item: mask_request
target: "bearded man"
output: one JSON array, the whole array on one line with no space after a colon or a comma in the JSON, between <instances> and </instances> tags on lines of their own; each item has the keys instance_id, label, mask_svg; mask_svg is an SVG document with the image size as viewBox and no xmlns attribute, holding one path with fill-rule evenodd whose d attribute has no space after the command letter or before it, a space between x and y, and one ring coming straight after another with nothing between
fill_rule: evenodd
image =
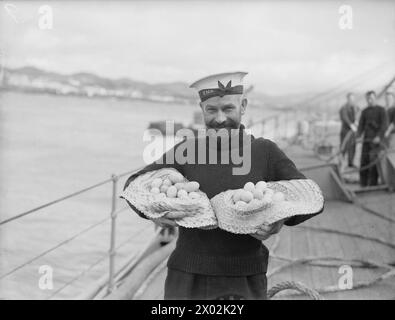
<instances>
[{"instance_id":1,"label":"bearded man","mask_svg":"<svg viewBox=\"0 0 395 320\"><path fill-rule=\"evenodd\" d=\"M177 144L158 160L131 176L127 181L124 189L138 176L147 172L168 167L174 168L190 181L197 181L200 185L200 190L207 194L209 199L226 190L242 188L248 182L288 180L295 179L305 179L304 175L298 171L293 162L272 141L247 134L241 121L247 110L248 101L244 94L243 78L246 72L233 72L211 75L193 83L191 87L197 90L200 98L200 105L207 131L206 144L196 143L201 138L195 137ZM218 228L209 230L179 227L179 234L175 248L167 263L168 271L165 283L165 299L266 299L267 291L267 280L266 275L269 253L262 241L279 232L284 225L291 226L298 224L313 216L302 215L289 218L270 225L264 225L256 234L234 234ZM185 143L195 145L197 151L193 160L208 160L214 152L217 162L209 161L192 161L186 163L175 157L179 148L185 148ZM163 226L177 226L173 219L188 215L188 211L183 214L168 215L155 222ZM242 154L243 162L248 163L242 171L243 164L236 163L231 155L229 162L223 160L236 150ZM218 137L227 135L229 141L220 141ZM132 208L142 217L146 217L129 203ZM203 158L198 156L204 152ZM176 160L167 162L166 159ZM238 143L232 143L236 139Z\"/></svg>"}]
</instances>

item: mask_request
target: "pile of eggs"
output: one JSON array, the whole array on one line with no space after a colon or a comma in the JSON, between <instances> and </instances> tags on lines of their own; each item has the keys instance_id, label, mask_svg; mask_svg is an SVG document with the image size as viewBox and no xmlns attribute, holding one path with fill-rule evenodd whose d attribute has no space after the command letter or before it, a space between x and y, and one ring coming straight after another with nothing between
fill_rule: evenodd
<instances>
[{"instance_id":1,"label":"pile of eggs","mask_svg":"<svg viewBox=\"0 0 395 320\"><path fill-rule=\"evenodd\" d=\"M177 173L173 173L166 178L156 178L151 182L150 189L151 194L157 194L162 197L188 199L196 199L200 198L200 194L197 192L200 186L198 182L194 181L188 182L184 182L184 178L181 174Z\"/></svg>"},{"instance_id":2,"label":"pile of eggs","mask_svg":"<svg viewBox=\"0 0 395 320\"><path fill-rule=\"evenodd\" d=\"M264 203L268 204L270 203L284 201L286 196L281 192L276 192L268 187L266 181L260 181L255 184L251 182L247 182L244 186L244 188L236 190L232 197L233 203L237 206L242 207L254 202Z\"/></svg>"}]
</instances>

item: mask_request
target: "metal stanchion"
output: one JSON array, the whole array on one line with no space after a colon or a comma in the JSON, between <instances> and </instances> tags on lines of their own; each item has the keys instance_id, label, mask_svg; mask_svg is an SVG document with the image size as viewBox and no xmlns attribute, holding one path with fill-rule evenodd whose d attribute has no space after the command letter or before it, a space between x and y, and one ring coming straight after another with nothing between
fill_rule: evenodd
<instances>
[{"instance_id":1,"label":"metal stanchion","mask_svg":"<svg viewBox=\"0 0 395 320\"><path fill-rule=\"evenodd\" d=\"M111 237L110 241L109 260L109 274L108 289L108 293L112 292L114 288L114 279L115 261L115 257L116 251L115 247L116 235L116 221L117 215L116 211L117 195L117 188L118 176L112 175L111 180L112 178L112 196L111 219Z\"/></svg>"}]
</instances>

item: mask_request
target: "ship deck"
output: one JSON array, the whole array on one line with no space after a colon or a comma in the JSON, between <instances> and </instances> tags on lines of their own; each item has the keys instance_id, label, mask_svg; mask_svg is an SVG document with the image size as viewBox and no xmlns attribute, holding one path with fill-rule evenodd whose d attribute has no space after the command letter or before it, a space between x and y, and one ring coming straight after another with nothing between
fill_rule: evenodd
<instances>
[{"instance_id":1,"label":"ship deck","mask_svg":"<svg viewBox=\"0 0 395 320\"><path fill-rule=\"evenodd\" d=\"M357 263L349 260L360 260L380 265L394 265L395 259L394 223L366 211L352 203L340 200L326 200L324 212L300 225L292 227L284 227L278 235L270 238L263 243L271 250L268 273L268 289L279 283L286 281L298 282L308 287L319 291L324 299L395 299L395 277L388 277L371 285L367 285L388 271L385 266L375 267ZM395 194L387 191L382 191L358 193L359 202L388 217L395 218ZM158 266L152 277L146 281L144 288L133 298L138 299L163 299L164 286L167 270L164 262ZM309 151L297 147L293 147L285 151L291 157L300 168L311 166L319 166L324 163L318 159ZM352 290L338 290L338 285L342 280L343 273L341 266L352 266ZM292 290L285 290L275 295L272 299L310 299L306 295L300 294ZM311 258L326 258L330 260L315 260L311 263L294 263L290 265L290 260L306 259Z\"/></svg>"}]
</instances>

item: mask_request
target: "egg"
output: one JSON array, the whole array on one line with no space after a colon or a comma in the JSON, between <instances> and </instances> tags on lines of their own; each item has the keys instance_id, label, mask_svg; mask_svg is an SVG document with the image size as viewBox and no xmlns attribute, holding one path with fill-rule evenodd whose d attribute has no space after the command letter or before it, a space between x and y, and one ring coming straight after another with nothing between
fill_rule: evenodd
<instances>
[{"instance_id":1,"label":"egg","mask_svg":"<svg viewBox=\"0 0 395 320\"><path fill-rule=\"evenodd\" d=\"M262 190L258 189L256 189L252 192L253 194L254 199L261 200L262 200L264 195Z\"/></svg>"},{"instance_id":2,"label":"egg","mask_svg":"<svg viewBox=\"0 0 395 320\"><path fill-rule=\"evenodd\" d=\"M162 179L160 178L156 178L152 181L151 186L152 188L156 188L154 187L159 188L162 184Z\"/></svg>"},{"instance_id":3,"label":"egg","mask_svg":"<svg viewBox=\"0 0 395 320\"><path fill-rule=\"evenodd\" d=\"M160 186L160 191L164 193L166 193L169 187L168 185L162 184L161 188Z\"/></svg>"},{"instance_id":4,"label":"egg","mask_svg":"<svg viewBox=\"0 0 395 320\"><path fill-rule=\"evenodd\" d=\"M167 195L166 194L161 192L162 193L160 193L156 196L160 199L164 199L163 200L167 198Z\"/></svg>"},{"instance_id":5,"label":"egg","mask_svg":"<svg viewBox=\"0 0 395 320\"><path fill-rule=\"evenodd\" d=\"M190 192L188 196L192 199L196 199L200 198L200 194L196 192Z\"/></svg>"},{"instance_id":6,"label":"egg","mask_svg":"<svg viewBox=\"0 0 395 320\"><path fill-rule=\"evenodd\" d=\"M165 180L164 178L162 185L169 186L173 185L172 184L171 180L167 178Z\"/></svg>"},{"instance_id":7,"label":"egg","mask_svg":"<svg viewBox=\"0 0 395 320\"><path fill-rule=\"evenodd\" d=\"M180 190L178 190L177 195L178 198L186 198L188 195L187 191L182 189Z\"/></svg>"},{"instance_id":8,"label":"egg","mask_svg":"<svg viewBox=\"0 0 395 320\"><path fill-rule=\"evenodd\" d=\"M264 181L259 181L256 185L255 187L260 190L263 191L265 191L267 188L267 183Z\"/></svg>"},{"instance_id":9,"label":"egg","mask_svg":"<svg viewBox=\"0 0 395 320\"><path fill-rule=\"evenodd\" d=\"M154 187L151 189L151 193L158 194L160 193L160 191L158 187Z\"/></svg>"},{"instance_id":10,"label":"egg","mask_svg":"<svg viewBox=\"0 0 395 320\"><path fill-rule=\"evenodd\" d=\"M243 194L241 196L241 200L247 203L251 201L253 199L253 195L252 192L248 191L246 191L244 190Z\"/></svg>"},{"instance_id":11,"label":"egg","mask_svg":"<svg viewBox=\"0 0 395 320\"><path fill-rule=\"evenodd\" d=\"M251 182L247 182L244 186L244 190L251 192L253 192L255 189L255 187L253 183Z\"/></svg>"},{"instance_id":12,"label":"egg","mask_svg":"<svg viewBox=\"0 0 395 320\"><path fill-rule=\"evenodd\" d=\"M175 172L169 175L169 177L170 181L175 184L176 183L180 183L184 181L184 177L182 176L183 175L177 172Z\"/></svg>"},{"instance_id":13,"label":"egg","mask_svg":"<svg viewBox=\"0 0 395 320\"><path fill-rule=\"evenodd\" d=\"M274 192L273 198L272 196L274 202L280 202L285 200L285 197L283 193L281 192L276 192L275 194Z\"/></svg>"},{"instance_id":14,"label":"egg","mask_svg":"<svg viewBox=\"0 0 395 320\"><path fill-rule=\"evenodd\" d=\"M198 191L200 186L198 182L194 181L192 181L187 183L186 183L184 187L187 192L194 192Z\"/></svg>"},{"instance_id":15,"label":"egg","mask_svg":"<svg viewBox=\"0 0 395 320\"><path fill-rule=\"evenodd\" d=\"M174 186L175 188L176 186L177 190L180 190L185 188L185 183L182 183L178 182L180 183L175 183Z\"/></svg>"},{"instance_id":16,"label":"egg","mask_svg":"<svg viewBox=\"0 0 395 320\"><path fill-rule=\"evenodd\" d=\"M233 198L233 200L235 203L240 200L241 200L241 196L243 192L243 190L241 189L239 189L235 191L232 198Z\"/></svg>"},{"instance_id":17,"label":"egg","mask_svg":"<svg viewBox=\"0 0 395 320\"><path fill-rule=\"evenodd\" d=\"M166 193L169 198L175 198L177 194L177 188L175 186L171 186L168 188Z\"/></svg>"},{"instance_id":18,"label":"egg","mask_svg":"<svg viewBox=\"0 0 395 320\"><path fill-rule=\"evenodd\" d=\"M247 205L248 204L243 201L237 201L235 205L237 207L241 209L244 209Z\"/></svg>"},{"instance_id":19,"label":"egg","mask_svg":"<svg viewBox=\"0 0 395 320\"><path fill-rule=\"evenodd\" d=\"M273 196L275 192L273 189L267 188L265 192L265 194L271 194L269 195Z\"/></svg>"},{"instance_id":20,"label":"egg","mask_svg":"<svg viewBox=\"0 0 395 320\"><path fill-rule=\"evenodd\" d=\"M266 193L263 198L262 201L265 203L271 203L272 201L272 195L267 193Z\"/></svg>"}]
</instances>

